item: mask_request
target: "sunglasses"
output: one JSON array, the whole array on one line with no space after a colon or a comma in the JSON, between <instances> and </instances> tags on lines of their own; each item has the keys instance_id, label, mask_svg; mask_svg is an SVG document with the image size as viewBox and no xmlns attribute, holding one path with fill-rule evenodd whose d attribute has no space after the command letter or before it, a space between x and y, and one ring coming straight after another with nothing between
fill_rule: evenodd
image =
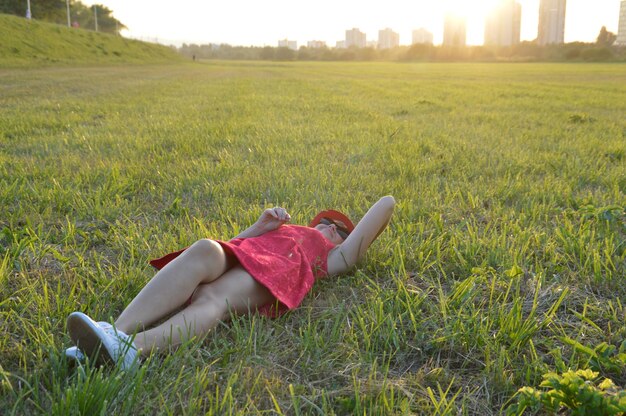
<instances>
[{"instance_id":1,"label":"sunglasses","mask_svg":"<svg viewBox=\"0 0 626 416\"><path fill-rule=\"evenodd\" d=\"M343 240L347 239L347 238L350 233L344 226L337 222L329 218L323 217L320 221L321 224L328 225L334 224L336 226L336 230L339 235Z\"/></svg>"}]
</instances>

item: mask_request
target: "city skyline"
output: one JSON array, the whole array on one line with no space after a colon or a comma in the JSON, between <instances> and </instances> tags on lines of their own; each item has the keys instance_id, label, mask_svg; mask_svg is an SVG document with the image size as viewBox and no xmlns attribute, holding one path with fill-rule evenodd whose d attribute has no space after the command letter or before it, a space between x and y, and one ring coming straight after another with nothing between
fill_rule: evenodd
<instances>
[{"instance_id":1,"label":"city skyline","mask_svg":"<svg viewBox=\"0 0 626 416\"><path fill-rule=\"evenodd\" d=\"M174 9L169 2L141 0L130 2L123 0L103 0L95 2L84 1L85 4L99 3L111 8L117 18L129 28L125 36L178 45L185 43L223 43L246 46L276 46L278 39L294 40L300 45L306 45L308 41L316 40L325 42L331 47L345 38L345 31L357 27L370 39L377 39L379 31L388 28L399 34L399 45L410 45L412 41L412 32L422 27L433 34L433 44L442 44L445 12L452 10L467 14L467 45L483 45L485 32L485 20L490 9L496 4L496 0L467 1L449 0L435 2L422 0L388 0L381 8L381 3L365 0L359 2L348 0L339 3L321 0L314 3L300 2L296 7L285 0L272 0L262 3L249 0L232 0L226 3L214 4L190 0L180 0ZM580 41L594 42L602 26L617 34L620 6L620 0L602 0L594 3L584 0L567 0L564 42ZM534 40L538 35L539 0L517 0L522 8L520 41Z\"/></svg>"}]
</instances>

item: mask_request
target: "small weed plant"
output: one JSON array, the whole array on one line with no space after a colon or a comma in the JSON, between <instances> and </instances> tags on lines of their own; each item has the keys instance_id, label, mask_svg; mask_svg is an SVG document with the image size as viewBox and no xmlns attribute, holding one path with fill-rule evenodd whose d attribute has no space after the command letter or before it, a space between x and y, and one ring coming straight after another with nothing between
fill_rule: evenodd
<instances>
[{"instance_id":1,"label":"small weed plant","mask_svg":"<svg viewBox=\"0 0 626 416\"><path fill-rule=\"evenodd\" d=\"M519 415L531 413L546 412L552 414L567 411L573 415L623 415L626 411L626 391L619 389L610 378L601 378L598 372L588 369L576 371L570 370L562 374L552 373L545 374L539 389L524 387L518 391L517 402L507 409L507 415Z\"/></svg>"}]
</instances>

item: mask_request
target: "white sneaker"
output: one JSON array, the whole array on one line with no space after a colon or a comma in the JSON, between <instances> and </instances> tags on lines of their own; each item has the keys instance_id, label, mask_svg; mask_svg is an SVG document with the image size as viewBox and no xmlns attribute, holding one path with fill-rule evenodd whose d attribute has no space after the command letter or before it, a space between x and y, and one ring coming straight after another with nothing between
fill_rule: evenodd
<instances>
[{"instance_id":1,"label":"white sneaker","mask_svg":"<svg viewBox=\"0 0 626 416\"><path fill-rule=\"evenodd\" d=\"M78 347L74 346L73 347L67 348L65 351L65 355L66 357L69 361L82 362L85 360L85 357Z\"/></svg>"},{"instance_id":2,"label":"white sneaker","mask_svg":"<svg viewBox=\"0 0 626 416\"><path fill-rule=\"evenodd\" d=\"M77 346L83 353L91 358L95 358L97 363L109 362L118 363L123 370L129 370L138 360L138 355L137 348L128 335L121 331L117 330L110 324L106 322L96 322L81 312L73 312L68 316L67 323L69 335Z\"/></svg>"}]
</instances>

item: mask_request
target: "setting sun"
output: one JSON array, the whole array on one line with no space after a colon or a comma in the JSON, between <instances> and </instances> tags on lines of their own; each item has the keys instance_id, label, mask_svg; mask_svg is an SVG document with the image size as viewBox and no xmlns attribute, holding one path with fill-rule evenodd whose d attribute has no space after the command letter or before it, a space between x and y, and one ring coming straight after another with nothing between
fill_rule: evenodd
<instances>
[{"instance_id":1,"label":"setting sun","mask_svg":"<svg viewBox=\"0 0 626 416\"><path fill-rule=\"evenodd\" d=\"M452 13L465 18L468 20L483 20L488 13L497 5L503 1L501 0L488 0L477 2L470 2L462 0L446 0L444 4L446 13Z\"/></svg>"},{"instance_id":2,"label":"setting sun","mask_svg":"<svg viewBox=\"0 0 626 416\"><path fill-rule=\"evenodd\" d=\"M465 20L467 29L467 44L482 44L484 31L484 24L486 17L500 4L505 0L486 0L478 2L472 2L460 0L446 0L444 3L444 14L455 16L456 18Z\"/></svg>"}]
</instances>

